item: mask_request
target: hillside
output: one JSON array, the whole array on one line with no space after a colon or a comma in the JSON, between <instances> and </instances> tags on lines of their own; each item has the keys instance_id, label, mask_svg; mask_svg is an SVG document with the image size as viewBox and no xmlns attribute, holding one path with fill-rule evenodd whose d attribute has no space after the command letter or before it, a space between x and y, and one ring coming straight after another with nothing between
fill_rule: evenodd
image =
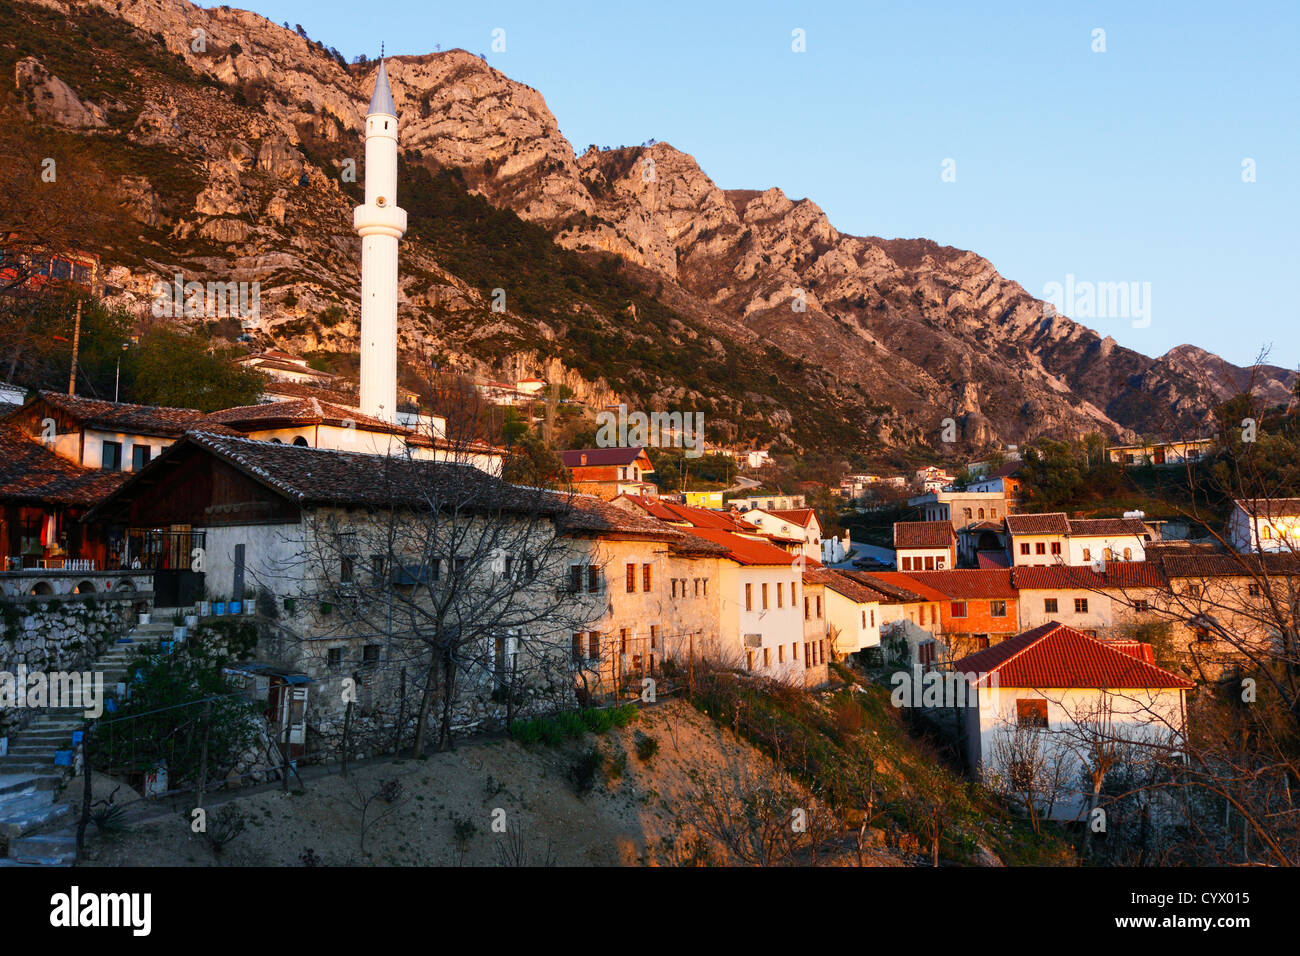
<instances>
[{"instance_id":1,"label":"hillside","mask_svg":"<svg viewBox=\"0 0 1300 956\"><path fill-rule=\"evenodd\" d=\"M568 385L580 399L704 411L711 438L833 451L860 460L936 447L944 418L958 422L962 448L1096 430L1120 437L1196 427L1218 395L1178 356L1148 359L1061 316L1045 317L1044 305L976 254L917 239L857 237L838 232L814 203L768 191L720 189L687 154L665 144L574 153L538 91L511 80L463 50L389 60L405 158L399 202L411 213L411 231L403 244L400 348L410 382L429 364L500 377L540 374ZM17 83L4 93L0 153L9 160L5 196L31 193L40 156L70 157L78 182L120 206L120 215L87 216L75 233L82 246L102 255L119 302L146 312L158 277L261 283L260 341L349 367L356 351L358 241L350 226L361 162L361 118L374 66L349 66L325 46L243 10L198 8L182 0L137 0L91 5L6 3L0 69ZM1 226L20 226L38 210L6 210ZM238 323L211 319L209 332L233 339Z\"/></svg>"}]
</instances>

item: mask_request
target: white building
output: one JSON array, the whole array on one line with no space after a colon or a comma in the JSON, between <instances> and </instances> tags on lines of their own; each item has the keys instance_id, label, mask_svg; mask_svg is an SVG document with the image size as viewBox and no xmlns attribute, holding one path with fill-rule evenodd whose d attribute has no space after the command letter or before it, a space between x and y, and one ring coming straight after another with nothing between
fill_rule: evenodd
<instances>
[{"instance_id":1,"label":"white building","mask_svg":"<svg viewBox=\"0 0 1300 956\"><path fill-rule=\"evenodd\" d=\"M1226 536L1231 547L1239 553L1278 552L1300 553L1300 498L1275 498L1277 499L1236 500L1228 522Z\"/></svg>"},{"instance_id":2,"label":"white building","mask_svg":"<svg viewBox=\"0 0 1300 956\"><path fill-rule=\"evenodd\" d=\"M1124 738L1165 753L1176 752L1185 733L1186 693L1194 683L1155 666L1149 645L1132 642L1104 642L1052 621L955 662L952 669L966 679L953 689L966 698L957 702L969 765L993 785L1033 772L1042 812L1059 821L1081 820L1087 815L1089 795L1081 785L1089 743ZM1024 753L1043 755L1046 766L1025 767ZM1060 771L1048 780L1052 768Z\"/></svg>"},{"instance_id":3,"label":"white building","mask_svg":"<svg viewBox=\"0 0 1300 956\"><path fill-rule=\"evenodd\" d=\"M1099 567L1110 561L1145 561L1146 544L1152 539L1152 532L1140 518L1070 519L1064 512L1053 513L1008 515L1005 520L1013 566L1042 566L1059 564Z\"/></svg>"},{"instance_id":4,"label":"white building","mask_svg":"<svg viewBox=\"0 0 1300 956\"><path fill-rule=\"evenodd\" d=\"M754 508L745 512L743 519L765 533L784 539L799 538L803 540L802 553L807 559L820 560L822 556L822 528L814 510L810 508L784 509L770 509Z\"/></svg>"}]
</instances>

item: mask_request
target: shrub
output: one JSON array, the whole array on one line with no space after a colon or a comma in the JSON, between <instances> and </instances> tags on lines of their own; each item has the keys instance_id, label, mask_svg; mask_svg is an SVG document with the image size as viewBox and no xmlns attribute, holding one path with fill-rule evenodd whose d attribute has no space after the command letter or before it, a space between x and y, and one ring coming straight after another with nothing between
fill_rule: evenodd
<instances>
[{"instance_id":1,"label":"shrub","mask_svg":"<svg viewBox=\"0 0 1300 956\"><path fill-rule=\"evenodd\" d=\"M635 747L637 755L640 760L647 763L658 753L659 745L657 738L638 732Z\"/></svg>"},{"instance_id":2,"label":"shrub","mask_svg":"<svg viewBox=\"0 0 1300 956\"><path fill-rule=\"evenodd\" d=\"M210 846L215 854L221 854L227 845L242 833L247 825L247 815L233 804L226 804L212 816L206 834Z\"/></svg>"},{"instance_id":3,"label":"shrub","mask_svg":"<svg viewBox=\"0 0 1300 956\"><path fill-rule=\"evenodd\" d=\"M586 750L577 757L569 767L568 776L579 796L585 796L593 790L598 775L602 770L604 761L600 752L595 746Z\"/></svg>"}]
</instances>

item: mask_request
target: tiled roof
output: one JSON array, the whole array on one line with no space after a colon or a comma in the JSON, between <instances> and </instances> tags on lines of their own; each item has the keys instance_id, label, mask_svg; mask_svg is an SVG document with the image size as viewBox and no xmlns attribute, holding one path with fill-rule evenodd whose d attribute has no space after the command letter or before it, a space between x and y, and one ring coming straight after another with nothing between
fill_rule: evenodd
<instances>
[{"instance_id":1,"label":"tiled roof","mask_svg":"<svg viewBox=\"0 0 1300 956\"><path fill-rule=\"evenodd\" d=\"M994 568L1006 568L1011 566L1010 558L1002 551L980 551L976 555L978 569Z\"/></svg>"},{"instance_id":2,"label":"tiled roof","mask_svg":"<svg viewBox=\"0 0 1300 956\"><path fill-rule=\"evenodd\" d=\"M1063 512L1056 513L1030 514L1008 514L1005 519L1007 530L1014 535L1037 534L1066 534L1069 530L1068 516Z\"/></svg>"},{"instance_id":3,"label":"tiled roof","mask_svg":"<svg viewBox=\"0 0 1300 956\"><path fill-rule=\"evenodd\" d=\"M117 403L71 396L53 391L41 391L32 403L42 403L88 427L125 433L167 437L179 437L187 431L206 427L213 424L204 412L192 409ZM236 434L225 428L213 428L217 433Z\"/></svg>"},{"instance_id":4,"label":"tiled roof","mask_svg":"<svg viewBox=\"0 0 1300 956\"><path fill-rule=\"evenodd\" d=\"M1014 460L1005 463L995 470L985 476L985 480L991 479L1011 477L1016 475L1024 464L1022 460Z\"/></svg>"},{"instance_id":5,"label":"tiled roof","mask_svg":"<svg viewBox=\"0 0 1300 956\"><path fill-rule=\"evenodd\" d=\"M819 568L804 571L803 580L805 584L822 584L859 604L888 602L889 596L876 589L835 570Z\"/></svg>"},{"instance_id":6,"label":"tiled roof","mask_svg":"<svg viewBox=\"0 0 1300 956\"><path fill-rule=\"evenodd\" d=\"M313 398L326 402L347 406L357 401L357 396L341 390L328 389L297 382L270 381L262 389L263 395L294 399L303 398Z\"/></svg>"},{"instance_id":7,"label":"tiled roof","mask_svg":"<svg viewBox=\"0 0 1300 956\"><path fill-rule=\"evenodd\" d=\"M947 548L951 546L955 537L951 523L944 521L911 521L909 522L896 522L893 527L893 539L895 549L904 548Z\"/></svg>"},{"instance_id":8,"label":"tiled roof","mask_svg":"<svg viewBox=\"0 0 1300 956\"><path fill-rule=\"evenodd\" d=\"M1080 688L1113 689L1192 688L1192 682L1162 669L1135 655L1056 622L1049 622L954 662L953 669L958 672L980 674L980 684L989 683L990 675L996 674L998 687L1053 689Z\"/></svg>"},{"instance_id":9,"label":"tiled roof","mask_svg":"<svg viewBox=\"0 0 1300 956\"><path fill-rule=\"evenodd\" d=\"M618 465L631 465L643 452L642 447L611 447L607 448L577 449L561 451L561 457L565 466L570 468Z\"/></svg>"},{"instance_id":10,"label":"tiled roof","mask_svg":"<svg viewBox=\"0 0 1300 956\"><path fill-rule=\"evenodd\" d=\"M319 371L306 366L296 364L295 362L269 358L254 357L244 363L256 369L264 369L288 372L305 376L319 380L331 380L336 377L329 373Z\"/></svg>"},{"instance_id":11,"label":"tiled roof","mask_svg":"<svg viewBox=\"0 0 1300 956\"><path fill-rule=\"evenodd\" d=\"M945 602L949 600L946 594L907 573L882 571L870 572L844 571L844 573L871 586L884 585L884 593L890 593L888 589L894 590L902 603L925 602Z\"/></svg>"},{"instance_id":12,"label":"tiled roof","mask_svg":"<svg viewBox=\"0 0 1300 956\"><path fill-rule=\"evenodd\" d=\"M687 533L724 546L728 549L726 557L743 565L796 567L797 558L772 544L731 532L721 530L691 527L683 530Z\"/></svg>"},{"instance_id":13,"label":"tiled roof","mask_svg":"<svg viewBox=\"0 0 1300 956\"><path fill-rule=\"evenodd\" d=\"M801 509L775 509L769 510L761 509L774 516L779 517L806 528L810 526L815 517L815 511L809 507Z\"/></svg>"},{"instance_id":14,"label":"tiled roof","mask_svg":"<svg viewBox=\"0 0 1300 956\"><path fill-rule=\"evenodd\" d=\"M924 584L951 599L1014 599L1018 596L1011 580L1011 571L1007 569L955 569L939 571L903 572L905 576Z\"/></svg>"},{"instance_id":15,"label":"tiled roof","mask_svg":"<svg viewBox=\"0 0 1300 956\"><path fill-rule=\"evenodd\" d=\"M15 426L0 424L0 499L5 501L82 506L93 505L121 485L128 476L123 473L84 469L61 457L27 436Z\"/></svg>"},{"instance_id":16,"label":"tiled roof","mask_svg":"<svg viewBox=\"0 0 1300 956\"><path fill-rule=\"evenodd\" d=\"M673 502L647 496L625 494L620 496L635 504L652 516L666 522L722 530L751 533L756 530L752 525L744 524L728 513Z\"/></svg>"},{"instance_id":17,"label":"tiled roof","mask_svg":"<svg viewBox=\"0 0 1300 956\"><path fill-rule=\"evenodd\" d=\"M1083 589L1095 590L1143 587L1163 587L1165 580L1158 566L1149 562L1111 562L1106 565L1104 572L1099 573L1090 567L1060 565L1016 567L1012 569L1012 579L1014 586L1020 589L1039 590L1060 590Z\"/></svg>"},{"instance_id":18,"label":"tiled roof","mask_svg":"<svg viewBox=\"0 0 1300 956\"><path fill-rule=\"evenodd\" d=\"M1300 575L1300 556L1284 552L1264 555L1226 553L1163 555L1158 563L1168 577L1176 578L1243 577L1270 574Z\"/></svg>"},{"instance_id":19,"label":"tiled roof","mask_svg":"<svg viewBox=\"0 0 1300 956\"><path fill-rule=\"evenodd\" d=\"M1140 537L1150 532L1147 527L1140 519L1110 518L1069 520L1069 535L1074 536L1118 536L1135 535Z\"/></svg>"}]
</instances>

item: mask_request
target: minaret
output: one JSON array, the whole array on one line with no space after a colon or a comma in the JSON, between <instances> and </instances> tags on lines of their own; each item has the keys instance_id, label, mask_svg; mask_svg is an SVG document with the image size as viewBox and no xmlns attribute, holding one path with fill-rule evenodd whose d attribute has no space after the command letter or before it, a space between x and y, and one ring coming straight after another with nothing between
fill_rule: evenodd
<instances>
[{"instance_id":1,"label":"minaret","mask_svg":"<svg viewBox=\"0 0 1300 956\"><path fill-rule=\"evenodd\" d=\"M398 242L407 229L407 213L396 204L398 132L398 122L384 63L381 59L366 119L365 150L365 204L354 209L354 227L362 238L360 378L360 410L365 414L388 421L396 420L396 371L398 264Z\"/></svg>"}]
</instances>

